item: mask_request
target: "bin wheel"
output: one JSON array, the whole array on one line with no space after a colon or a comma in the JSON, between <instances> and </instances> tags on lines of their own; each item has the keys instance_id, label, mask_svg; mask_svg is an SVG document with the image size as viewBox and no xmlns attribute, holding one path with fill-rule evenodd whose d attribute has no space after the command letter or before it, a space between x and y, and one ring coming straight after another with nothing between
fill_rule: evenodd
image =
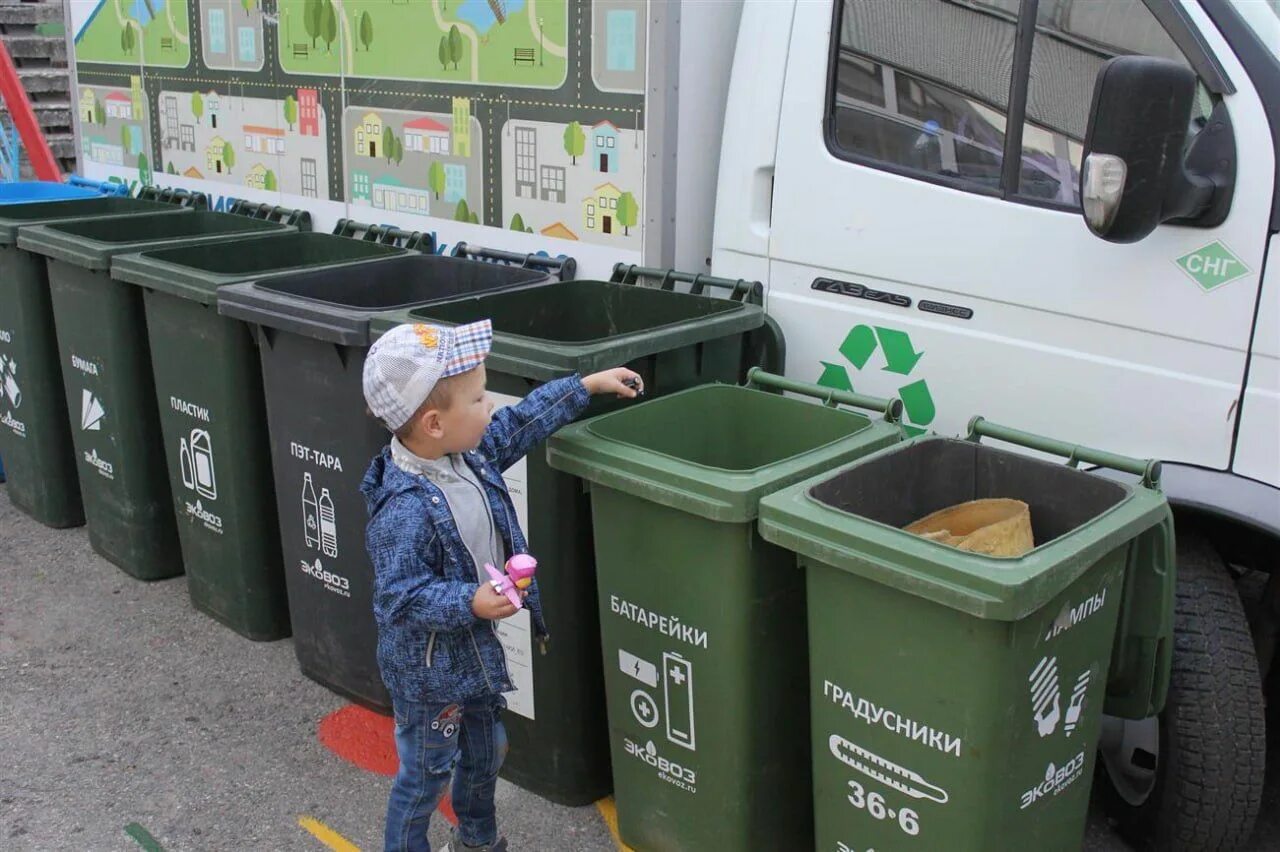
<instances>
[{"instance_id":1,"label":"bin wheel","mask_svg":"<svg viewBox=\"0 0 1280 852\"><path fill-rule=\"evenodd\" d=\"M1255 823L1263 789L1266 752L1264 702L1254 646L1240 599L1224 562L1204 538L1189 534L1178 538L1174 655L1167 703L1159 717L1138 721L1106 717L1099 749L1108 782L1104 799L1124 834L1141 848L1165 850L1233 850L1243 847Z\"/></svg>"}]
</instances>

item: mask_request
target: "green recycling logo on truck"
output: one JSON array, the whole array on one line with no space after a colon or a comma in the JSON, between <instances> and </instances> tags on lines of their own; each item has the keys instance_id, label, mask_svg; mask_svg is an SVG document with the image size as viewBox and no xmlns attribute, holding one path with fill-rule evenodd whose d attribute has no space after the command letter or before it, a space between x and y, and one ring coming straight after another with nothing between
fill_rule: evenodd
<instances>
[{"instance_id":1,"label":"green recycling logo on truck","mask_svg":"<svg viewBox=\"0 0 1280 852\"><path fill-rule=\"evenodd\" d=\"M922 378L907 382L924 355L916 350L907 332L889 328L859 324L852 328L839 348L839 352L856 371L862 372L878 349L883 353L885 364L882 371L903 376L905 381L896 391L903 403L907 432L912 435L921 434L936 417L936 408L926 380ZM848 369L842 364L822 361L823 372L817 384L833 389L850 391L854 390Z\"/></svg>"}]
</instances>

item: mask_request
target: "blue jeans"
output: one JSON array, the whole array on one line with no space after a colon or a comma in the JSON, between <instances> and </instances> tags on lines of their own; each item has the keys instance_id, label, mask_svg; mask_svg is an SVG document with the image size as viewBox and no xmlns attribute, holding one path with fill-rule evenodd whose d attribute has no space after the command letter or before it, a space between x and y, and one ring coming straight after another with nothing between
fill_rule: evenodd
<instances>
[{"instance_id":1,"label":"blue jeans","mask_svg":"<svg viewBox=\"0 0 1280 852\"><path fill-rule=\"evenodd\" d=\"M509 748L499 712L507 705L499 694L459 703L394 702L395 736L400 765L390 793L385 830L385 852L431 852L427 834L429 822L447 786L452 782L452 804L459 821L458 832L464 844L479 846L492 843L497 839L496 812L494 798L498 772Z\"/></svg>"}]
</instances>

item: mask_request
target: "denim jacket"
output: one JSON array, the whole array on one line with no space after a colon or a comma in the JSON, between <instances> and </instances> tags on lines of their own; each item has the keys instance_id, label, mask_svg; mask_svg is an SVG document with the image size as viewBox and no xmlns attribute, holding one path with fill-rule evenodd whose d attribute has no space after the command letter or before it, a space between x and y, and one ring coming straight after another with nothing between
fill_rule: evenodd
<instances>
[{"instance_id":1,"label":"denim jacket","mask_svg":"<svg viewBox=\"0 0 1280 852\"><path fill-rule=\"evenodd\" d=\"M375 571L373 604L378 630L378 660L383 680L394 698L403 701L458 701L514 690L494 622L476 618L470 607L478 586L477 567L464 544L447 502L439 488L426 477L405 472L392 461L388 447L373 459L361 485L370 515L365 541ZM545 384L516 405L496 410L479 447L463 455L485 490L492 515L507 555L527 552L527 543L518 523L515 507L501 474L558 429L576 419L587 406L590 396L577 375ZM536 638L547 639L536 580L527 599Z\"/></svg>"}]
</instances>

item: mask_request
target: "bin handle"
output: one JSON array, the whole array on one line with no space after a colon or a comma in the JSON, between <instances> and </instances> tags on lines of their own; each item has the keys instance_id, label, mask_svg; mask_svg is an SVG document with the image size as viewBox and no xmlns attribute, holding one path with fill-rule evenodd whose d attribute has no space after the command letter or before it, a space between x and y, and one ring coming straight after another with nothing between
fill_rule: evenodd
<instances>
[{"instance_id":1,"label":"bin handle","mask_svg":"<svg viewBox=\"0 0 1280 852\"><path fill-rule=\"evenodd\" d=\"M733 301L747 301L752 304L763 305L763 285L760 281L735 280L698 273L687 273L670 268L666 269L619 263L614 266L611 282L625 284L638 284L641 278L655 279L659 280L659 289L673 291L676 283L689 283L691 295L703 295L707 287L728 290Z\"/></svg>"},{"instance_id":2,"label":"bin handle","mask_svg":"<svg viewBox=\"0 0 1280 852\"><path fill-rule=\"evenodd\" d=\"M228 209L228 214L245 216L254 219L280 223L296 226L299 231L310 231L312 223L310 212L305 210L285 207L263 203L255 203L245 199L236 199Z\"/></svg>"},{"instance_id":3,"label":"bin handle","mask_svg":"<svg viewBox=\"0 0 1280 852\"><path fill-rule=\"evenodd\" d=\"M969 421L967 440L977 443L984 437L1067 458L1066 465L1076 469L1081 461L1100 467L1104 467L1141 477L1143 486L1158 490L1161 476L1161 462L1154 459L1141 459L1082 446L993 423L980 416L975 416Z\"/></svg>"},{"instance_id":4,"label":"bin handle","mask_svg":"<svg viewBox=\"0 0 1280 852\"><path fill-rule=\"evenodd\" d=\"M811 397L822 401L825 406L832 407L842 404L883 413L886 421L893 423L900 423L903 409L903 402L898 397L882 398L829 388L820 385L789 379L783 376L768 372L759 367L752 367L747 374L747 384L787 391Z\"/></svg>"},{"instance_id":5,"label":"bin handle","mask_svg":"<svg viewBox=\"0 0 1280 852\"><path fill-rule=\"evenodd\" d=\"M144 186L139 190L138 199L173 204L183 207L190 207L195 210L208 210L208 196L202 192L195 192L182 188L170 187L162 188L154 186Z\"/></svg>"},{"instance_id":6,"label":"bin handle","mask_svg":"<svg viewBox=\"0 0 1280 852\"><path fill-rule=\"evenodd\" d=\"M473 260L514 266L546 272L562 282L575 279L577 271L577 263L575 258L564 255L553 257L531 253L527 254L485 247L471 245L465 242L458 242L452 252L453 256Z\"/></svg>"},{"instance_id":7,"label":"bin handle","mask_svg":"<svg viewBox=\"0 0 1280 852\"><path fill-rule=\"evenodd\" d=\"M68 176L67 185L94 190L106 196L126 196L128 192L128 185L122 182L99 181L86 178L73 174Z\"/></svg>"},{"instance_id":8,"label":"bin handle","mask_svg":"<svg viewBox=\"0 0 1280 852\"><path fill-rule=\"evenodd\" d=\"M389 245L435 255L437 246L434 234L402 229L391 226L373 225L346 218L340 218L331 233L334 235Z\"/></svg>"}]
</instances>

